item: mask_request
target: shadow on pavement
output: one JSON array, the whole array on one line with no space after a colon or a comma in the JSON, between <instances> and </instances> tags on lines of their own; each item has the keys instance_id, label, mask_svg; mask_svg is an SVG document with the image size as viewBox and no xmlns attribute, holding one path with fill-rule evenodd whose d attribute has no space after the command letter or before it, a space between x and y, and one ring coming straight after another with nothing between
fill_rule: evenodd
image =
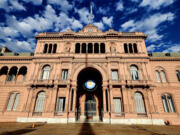
<instances>
[{"instance_id":1,"label":"shadow on pavement","mask_svg":"<svg viewBox=\"0 0 180 135\"><path fill-rule=\"evenodd\" d=\"M18 130L13 131L9 131L1 133L0 134L1 135L22 135L26 133L31 132L37 129L20 129Z\"/></svg>"},{"instance_id":2,"label":"shadow on pavement","mask_svg":"<svg viewBox=\"0 0 180 135\"><path fill-rule=\"evenodd\" d=\"M150 133L152 135L168 135L166 134L160 134L147 129L139 127L140 126L132 126L132 128L135 128L133 129L144 131Z\"/></svg>"},{"instance_id":3,"label":"shadow on pavement","mask_svg":"<svg viewBox=\"0 0 180 135\"><path fill-rule=\"evenodd\" d=\"M95 133L94 133L92 128L90 124L88 123L83 123L82 127L78 135L95 135Z\"/></svg>"}]
</instances>

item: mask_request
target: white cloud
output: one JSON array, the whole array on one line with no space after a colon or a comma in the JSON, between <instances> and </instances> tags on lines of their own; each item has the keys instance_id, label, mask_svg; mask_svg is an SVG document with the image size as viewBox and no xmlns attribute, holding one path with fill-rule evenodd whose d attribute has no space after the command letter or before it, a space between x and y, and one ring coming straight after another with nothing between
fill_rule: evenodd
<instances>
[{"instance_id":1,"label":"white cloud","mask_svg":"<svg viewBox=\"0 0 180 135\"><path fill-rule=\"evenodd\" d=\"M171 45L171 47L167 49L166 49L162 52L179 52L180 50L180 45Z\"/></svg>"},{"instance_id":2,"label":"white cloud","mask_svg":"<svg viewBox=\"0 0 180 135\"><path fill-rule=\"evenodd\" d=\"M130 0L133 2L139 2L141 0Z\"/></svg>"},{"instance_id":3,"label":"white cloud","mask_svg":"<svg viewBox=\"0 0 180 135\"><path fill-rule=\"evenodd\" d=\"M152 52L156 49L156 45L152 44L153 45L150 45L146 48L148 52Z\"/></svg>"},{"instance_id":4,"label":"white cloud","mask_svg":"<svg viewBox=\"0 0 180 135\"><path fill-rule=\"evenodd\" d=\"M26 10L24 6L17 1L13 0L10 0L11 6L12 4L12 9L19 10Z\"/></svg>"},{"instance_id":5,"label":"white cloud","mask_svg":"<svg viewBox=\"0 0 180 135\"><path fill-rule=\"evenodd\" d=\"M59 31L66 30L69 28L76 30L83 27L83 26L80 21L75 19L74 17L70 17L66 14L63 12L61 12L57 15L55 11L50 4L45 7L45 9L42 14L43 15L35 14L34 16L30 16L26 18L22 19L18 19L14 16L6 15L6 24L5 26L2 22L0 25L0 39L4 41L8 48L18 51L19 50L23 50L27 51L29 48L29 51L32 51L33 48L31 47L32 43L34 46L34 42L31 42L33 41L28 39L32 39L34 35L40 32L49 31L47 30L52 29L55 31ZM20 39L17 37L21 37L21 36L28 40L26 41L19 41L16 39ZM1 44L0 44L1 46L3 45Z\"/></svg>"},{"instance_id":6,"label":"white cloud","mask_svg":"<svg viewBox=\"0 0 180 135\"><path fill-rule=\"evenodd\" d=\"M31 2L32 4L37 5L41 5L42 4L42 0L23 0L24 2L29 3Z\"/></svg>"},{"instance_id":7,"label":"white cloud","mask_svg":"<svg viewBox=\"0 0 180 135\"><path fill-rule=\"evenodd\" d=\"M163 14L159 13L155 14L147 18L140 20L141 21L130 20L121 25L122 30L135 31L140 31L144 32L149 35L149 38L148 39L152 41L160 40L163 36L158 34L158 29L159 31L160 27L158 27L161 23L174 20L174 14L170 12L168 13Z\"/></svg>"},{"instance_id":8,"label":"white cloud","mask_svg":"<svg viewBox=\"0 0 180 135\"><path fill-rule=\"evenodd\" d=\"M18 11L25 10L27 9L23 6L22 2L21 4L18 0L0 0L0 8L5 10L6 12L13 11Z\"/></svg>"},{"instance_id":9,"label":"white cloud","mask_svg":"<svg viewBox=\"0 0 180 135\"><path fill-rule=\"evenodd\" d=\"M109 12L110 8L109 7L103 8L104 7L99 7L97 11L97 13L99 13L105 15Z\"/></svg>"},{"instance_id":10,"label":"white cloud","mask_svg":"<svg viewBox=\"0 0 180 135\"><path fill-rule=\"evenodd\" d=\"M125 30L127 30L129 28L135 27L135 23L134 20L130 20L121 25L121 27Z\"/></svg>"},{"instance_id":11,"label":"white cloud","mask_svg":"<svg viewBox=\"0 0 180 135\"><path fill-rule=\"evenodd\" d=\"M110 18L106 17L103 17L102 19L104 24L109 25L107 26L112 27L113 20L113 16L109 17Z\"/></svg>"},{"instance_id":12,"label":"white cloud","mask_svg":"<svg viewBox=\"0 0 180 135\"><path fill-rule=\"evenodd\" d=\"M5 9L9 6L8 5L7 0L0 0L0 8Z\"/></svg>"},{"instance_id":13,"label":"white cloud","mask_svg":"<svg viewBox=\"0 0 180 135\"><path fill-rule=\"evenodd\" d=\"M104 24L101 22L96 22L93 24L99 28L99 29L103 30L104 28Z\"/></svg>"},{"instance_id":14,"label":"white cloud","mask_svg":"<svg viewBox=\"0 0 180 135\"><path fill-rule=\"evenodd\" d=\"M140 4L141 7L146 7L147 6L151 8L152 9L159 9L160 7L164 7L169 5L173 3L175 0L143 0Z\"/></svg>"},{"instance_id":15,"label":"white cloud","mask_svg":"<svg viewBox=\"0 0 180 135\"><path fill-rule=\"evenodd\" d=\"M137 12L139 10L136 8L127 8L126 11L126 15L129 14L131 14Z\"/></svg>"},{"instance_id":16,"label":"white cloud","mask_svg":"<svg viewBox=\"0 0 180 135\"><path fill-rule=\"evenodd\" d=\"M74 7L66 0L48 0L48 3L51 4L59 5L60 6L62 11L66 12L72 9Z\"/></svg>"},{"instance_id":17,"label":"white cloud","mask_svg":"<svg viewBox=\"0 0 180 135\"><path fill-rule=\"evenodd\" d=\"M123 11L124 8L122 0L120 0L118 1L120 2L116 3L116 11Z\"/></svg>"},{"instance_id":18,"label":"white cloud","mask_svg":"<svg viewBox=\"0 0 180 135\"><path fill-rule=\"evenodd\" d=\"M78 10L76 8L75 11L76 12L79 14L80 20L82 23L88 24L89 22L89 16L90 14L88 9L86 8L82 8Z\"/></svg>"},{"instance_id":19,"label":"white cloud","mask_svg":"<svg viewBox=\"0 0 180 135\"><path fill-rule=\"evenodd\" d=\"M81 28L84 26L77 20L73 19L72 22L72 29L76 29Z\"/></svg>"}]
</instances>

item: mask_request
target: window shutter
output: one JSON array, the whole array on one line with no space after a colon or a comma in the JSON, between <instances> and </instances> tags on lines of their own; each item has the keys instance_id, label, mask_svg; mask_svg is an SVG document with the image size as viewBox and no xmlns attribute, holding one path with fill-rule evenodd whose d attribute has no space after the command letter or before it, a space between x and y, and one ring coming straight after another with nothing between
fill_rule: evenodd
<instances>
[{"instance_id":1,"label":"window shutter","mask_svg":"<svg viewBox=\"0 0 180 135\"><path fill-rule=\"evenodd\" d=\"M45 98L45 92L40 92L37 97L35 107L35 111L33 112L43 112L44 108Z\"/></svg>"},{"instance_id":2,"label":"window shutter","mask_svg":"<svg viewBox=\"0 0 180 135\"><path fill-rule=\"evenodd\" d=\"M112 70L112 80L118 80L118 71L116 70Z\"/></svg>"},{"instance_id":3,"label":"window shutter","mask_svg":"<svg viewBox=\"0 0 180 135\"><path fill-rule=\"evenodd\" d=\"M141 93L135 93L134 99L135 99L136 112L139 113L145 113L146 112L145 109L144 101Z\"/></svg>"},{"instance_id":4,"label":"window shutter","mask_svg":"<svg viewBox=\"0 0 180 135\"><path fill-rule=\"evenodd\" d=\"M13 110L14 112L16 110L18 105L20 95L21 94L17 93L16 96L14 103Z\"/></svg>"},{"instance_id":5,"label":"window shutter","mask_svg":"<svg viewBox=\"0 0 180 135\"><path fill-rule=\"evenodd\" d=\"M7 108L8 111L11 110L13 103L15 94L13 92L10 96L9 101Z\"/></svg>"},{"instance_id":6,"label":"window shutter","mask_svg":"<svg viewBox=\"0 0 180 135\"><path fill-rule=\"evenodd\" d=\"M50 67L49 66L45 66L43 69L42 76L42 80L48 80L49 79L50 71Z\"/></svg>"},{"instance_id":7,"label":"window shutter","mask_svg":"<svg viewBox=\"0 0 180 135\"><path fill-rule=\"evenodd\" d=\"M162 81L163 82L165 83L166 81L167 83L166 78L164 71L161 71L160 73Z\"/></svg>"},{"instance_id":8,"label":"window shutter","mask_svg":"<svg viewBox=\"0 0 180 135\"><path fill-rule=\"evenodd\" d=\"M137 68L138 67L132 66L130 68L131 79L134 80L139 80L139 72Z\"/></svg>"},{"instance_id":9,"label":"window shutter","mask_svg":"<svg viewBox=\"0 0 180 135\"><path fill-rule=\"evenodd\" d=\"M160 78L159 73L158 71L155 71L156 78L157 82L161 82Z\"/></svg>"},{"instance_id":10,"label":"window shutter","mask_svg":"<svg viewBox=\"0 0 180 135\"><path fill-rule=\"evenodd\" d=\"M119 98L115 98L113 99L114 105L114 112L117 113L121 113L121 99Z\"/></svg>"},{"instance_id":11,"label":"window shutter","mask_svg":"<svg viewBox=\"0 0 180 135\"><path fill-rule=\"evenodd\" d=\"M175 109L172 98L170 95L167 96L169 104L171 111L171 112L175 112Z\"/></svg>"},{"instance_id":12,"label":"window shutter","mask_svg":"<svg viewBox=\"0 0 180 135\"><path fill-rule=\"evenodd\" d=\"M57 108L57 112L63 112L64 111L65 99L64 97L59 97L61 98L58 98Z\"/></svg>"},{"instance_id":13,"label":"window shutter","mask_svg":"<svg viewBox=\"0 0 180 135\"><path fill-rule=\"evenodd\" d=\"M163 94L162 99L164 110L165 112L169 112L169 110L166 98Z\"/></svg>"}]
</instances>

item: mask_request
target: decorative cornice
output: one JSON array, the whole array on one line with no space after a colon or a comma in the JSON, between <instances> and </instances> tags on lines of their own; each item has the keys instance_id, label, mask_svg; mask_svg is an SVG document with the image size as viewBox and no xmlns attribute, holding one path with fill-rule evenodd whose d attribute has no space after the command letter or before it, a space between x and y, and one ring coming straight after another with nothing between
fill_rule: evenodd
<instances>
[{"instance_id":1,"label":"decorative cornice","mask_svg":"<svg viewBox=\"0 0 180 135\"><path fill-rule=\"evenodd\" d=\"M180 57L149 57L150 61L180 61Z\"/></svg>"}]
</instances>

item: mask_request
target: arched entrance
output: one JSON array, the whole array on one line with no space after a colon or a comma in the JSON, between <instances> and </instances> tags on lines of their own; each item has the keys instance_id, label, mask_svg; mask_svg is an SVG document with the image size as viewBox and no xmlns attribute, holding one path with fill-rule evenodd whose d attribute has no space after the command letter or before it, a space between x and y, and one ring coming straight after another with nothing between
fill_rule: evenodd
<instances>
[{"instance_id":1,"label":"arched entrance","mask_svg":"<svg viewBox=\"0 0 180 135\"><path fill-rule=\"evenodd\" d=\"M79 74L77 78L77 99L76 108L77 112L76 119L79 121L87 121L85 122L92 121L98 121L102 120L103 103L102 88L102 77L100 72L94 68L92 68L88 67L88 68L83 69Z\"/></svg>"}]
</instances>

